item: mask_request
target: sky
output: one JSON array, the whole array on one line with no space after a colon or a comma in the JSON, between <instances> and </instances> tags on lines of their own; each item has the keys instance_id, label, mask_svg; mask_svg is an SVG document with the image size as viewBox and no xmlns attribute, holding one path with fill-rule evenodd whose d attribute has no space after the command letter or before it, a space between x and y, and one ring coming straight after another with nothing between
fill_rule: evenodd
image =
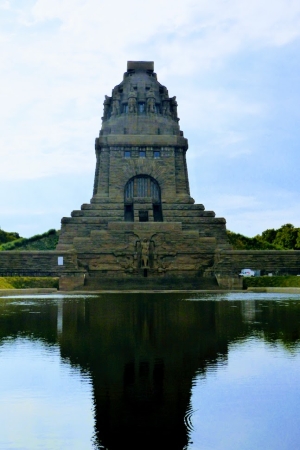
<instances>
[{"instance_id":1,"label":"sky","mask_svg":"<svg viewBox=\"0 0 300 450\"><path fill-rule=\"evenodd\" d=\"M112 88L122 81L128 60L153 61L159 82L168 88L170 97L176 95L181 129L189 142L187 158L191 194L196 203L203 203L207 211L214 210L217 217L226 217L228 230L251 237L269 228L278 228L288 222L300 228L300 179L299 175L300 109L300 0L153 0L144 3L140 0L0 0L0 229L14 231L26 238L53 228L59 229L61 219L91 200L95 167L94 141L100 132L104 95L111 95Z\"/></svg>"}]
</instances>

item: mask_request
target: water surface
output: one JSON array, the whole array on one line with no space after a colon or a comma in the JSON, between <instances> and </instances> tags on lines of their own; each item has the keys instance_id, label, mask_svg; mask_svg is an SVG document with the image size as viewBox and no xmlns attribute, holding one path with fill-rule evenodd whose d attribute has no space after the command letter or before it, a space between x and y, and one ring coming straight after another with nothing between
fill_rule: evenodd
<instances>
[{"instance_id":1,"label":"water surface","mask_svg":"<svg viewBox=\"0 0 300 450\"><path fill-rule=\"evenodd\" d=\"M238 293L226 294L104 294L97 296L65 296L61 295L0 298L0 450L67 449L122 449L227 450L262 449L279 450L300 448L300 299L299 295Z\"/></svg>"}]
</instances>

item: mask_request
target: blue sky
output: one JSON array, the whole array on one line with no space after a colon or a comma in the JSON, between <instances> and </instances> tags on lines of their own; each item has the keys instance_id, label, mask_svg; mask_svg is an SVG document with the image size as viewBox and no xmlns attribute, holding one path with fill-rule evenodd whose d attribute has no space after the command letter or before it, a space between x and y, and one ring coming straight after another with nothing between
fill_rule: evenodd
<instances>
[{"instance_id":1,"label":"blue sky","mask_svg":"<svg viewBox=\"0 0 300 450\"><path fill-rule=\"evenodd\" d=\"M251 237L268 228L277 228L288 222L300 227L299 193L300 91L300 6L299 0L213 0L156 0L146 3L136 0L121 1L83 0L0 0L0 59L1 63L0 116L0 228L18 232L25 238L52 228L60 229L60 219L91 200L95 165L94 141L100 131L104 95L110 95L113 87L121 82L128 60L153 60L159 81L168 87L170 96L176 95L181 128L189 141L188 160L191 194L197 203L203 203L206 209L215 211L217 217L226 217L228 229Z\"/></svg>"}]
</instances>

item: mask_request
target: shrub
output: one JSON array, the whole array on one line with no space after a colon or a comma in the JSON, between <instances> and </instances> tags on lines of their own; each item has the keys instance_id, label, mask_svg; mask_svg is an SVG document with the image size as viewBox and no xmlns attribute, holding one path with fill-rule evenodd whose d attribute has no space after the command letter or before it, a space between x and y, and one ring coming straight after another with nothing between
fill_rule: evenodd
<instances>
[{"instance_id":1,"label":"shrub","mask_svg":"<svg viewBox=\"0 0 300 450\"><path fill-rule=\"evenodd\" d=\"M50 229L50 230L40 235L40 234L35 235L29 238L20 238L2 245L0 247L0 251L10 251L12 250L17 251L44 250L42 251L49 250L55 250L56 246L58 242L59 234L55 229Z\"/></svg>"},{"instance_id":2,"label":"shrub","mask_svg":"<svg viewBox=\"0 0 300 450\"><path fill-rule=\"evenodd\" d=\"M238 250L277 250L282 248L277 246L262 239L259 235L252 238L247 237L241 234L232 232L227 229L227 234L230 243L233 247L233 249Z\"/></svg>"},{"instance_id":3,"label":"shrub","mask_svg":"<svg viewBox=\"0 0 300 450\"><path fill-rule=\"evenodd\" d=\"M247 277L243 278L243 288L254 287L300 287L300 276L263 276L259 277Z\"/></svg>"},{"instance_id":4,"label":"shrub","mask_svg":"<svg viewBox=\"0 0 300 450\"><path fill-rule=\"evenodd\" d=\"M59 285L59 277L0 277L0 289L15 289L38 288L54 288L58 289Z\"/></svg>"},{"instance_id":5,"label":"shrub","mask_svg":"<svg viewBox=\"0 0 300 450\"><path fill-rule=\"evenodd\" d=\"M7 278L1 277L0 278L0 289L13 289L13 288L12 284L8 282Z\"/></svg>"},{"instance_id":6,"label":"shrub","mask_svg":"<svg viewBox=\"0 0 300 450\"><path fill-rule=\"evenodd\" d=\"M7 232L3 230L0 229L0 244L2 244L13 241L20 238L19 234L15 232Z\"/></svg>"}]
</instances>

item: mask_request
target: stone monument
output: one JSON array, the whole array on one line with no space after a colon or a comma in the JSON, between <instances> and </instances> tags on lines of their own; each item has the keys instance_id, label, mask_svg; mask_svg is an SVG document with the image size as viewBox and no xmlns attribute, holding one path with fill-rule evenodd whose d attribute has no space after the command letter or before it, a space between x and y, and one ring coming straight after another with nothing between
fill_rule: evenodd
<instances>
[{"instance_id":1,"label":"stone monument","mask_svg":"<svg viewBox=\"0 0 300 450\"><path fill-rule=\"evenodd\" d=\"M85 284L90 288L113 288L126 287L130 288L181 287L202 287L204 279L213 283L215 258L220 251L230 250L224 218L216 218L214 211L205 211L203 204L196 204L190 194L186 156L188 142L179 126L176 97L170 97L167 88L158 82L153 62L139 61L129 61L122 82L113 88L111 96L105 96L101 131L95 143L96 161L93 196L90 202L82 205L80 210L73 211L70 217L63 218L57 251L76 253L79 267L86 270Z\"/></svg>"}]
</instances>

